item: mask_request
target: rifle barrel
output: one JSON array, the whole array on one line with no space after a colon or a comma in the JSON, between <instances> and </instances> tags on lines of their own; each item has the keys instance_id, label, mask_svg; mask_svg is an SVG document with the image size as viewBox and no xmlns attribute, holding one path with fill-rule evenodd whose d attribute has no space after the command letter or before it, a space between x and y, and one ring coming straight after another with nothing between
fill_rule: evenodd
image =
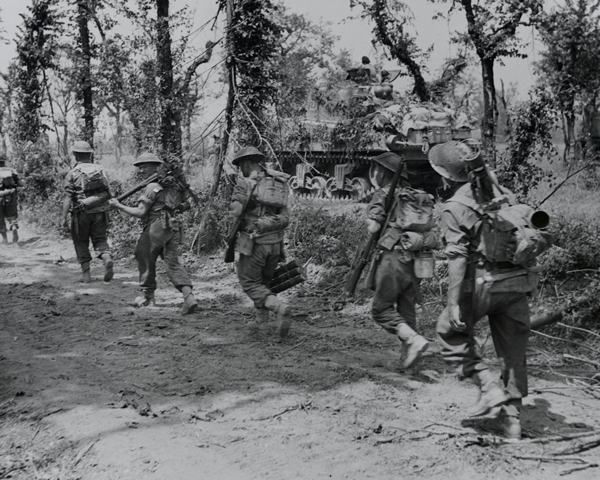
<instances>
[{"instance_id":1,"label":"rifle barrel","mask_svg":"<svg viewBox=\"0 0 600 480\"><path fill-rule=\"evenodd\" d=\"M121 195L116 199L120 202L128 198L144 188L149 184L157 180L159 175L155 173L144 180L143 181Z\"/></svg>"}]
</instances>

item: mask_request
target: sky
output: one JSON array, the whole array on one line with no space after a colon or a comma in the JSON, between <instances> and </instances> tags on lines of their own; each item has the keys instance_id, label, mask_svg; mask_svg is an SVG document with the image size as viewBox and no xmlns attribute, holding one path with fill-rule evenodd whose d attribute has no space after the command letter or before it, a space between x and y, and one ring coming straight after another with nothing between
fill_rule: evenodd
<instances>
[{"instance_id":1,"label":"sky","mask_svg":"<svg viewBox=\"0 0 600 480\"><path fill-rule=\"evenodd\" d=\"M360 12L357 8L350 10L350 0L282 0L291 12L303 14L315 22L329 22L332 32L339 37L338 49L347 49L358 62L363 55L375 57L378 53L373 47L370 40L372 27L367 21L357 18L349 20L350 16L358 17ZM431 20L436 7L424 0L408 1L414 13L414 28L418 35L419 46L423 49L432 48L429 64L430 73L435 76L445 59L456 53L456 46L451 44L450 37L453 31L465 26L460 12L450 20ZM3 37L9 41L0 44L0 71L5 72L11 59L15 56L14 38L17 32L17 26L23 22L19 14L25 12L31 0L0 0L0 28L4 30ZM535 59L535 48L529 48L527 59L505 59L506 65L498 65L496 69L497 87L502 79L506 86L515 82L520 98L526 98L527 92L533 83L533 63ZM174 8L179 8L185 4L189 5L195 29L205 23L216 13L216 0L173 0ZM193 35L193 41L198 45L204 45L207 40L214 40L221 35L217 32L205 29ZM521 33L526 40L532 39L532 31L525 31ZM381 66L389 68L396 68L393 62Z\"/></svg>"}]
</instances>

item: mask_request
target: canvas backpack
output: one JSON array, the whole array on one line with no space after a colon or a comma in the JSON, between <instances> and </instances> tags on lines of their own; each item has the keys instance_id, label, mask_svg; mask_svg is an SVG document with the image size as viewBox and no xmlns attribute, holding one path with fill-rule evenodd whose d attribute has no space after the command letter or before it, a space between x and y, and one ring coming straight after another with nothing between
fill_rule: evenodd
<instances>
[{"instance_id":1,"label":"canvas backpack","mask_svg":"<svg viewBox=\"0 0 600 480\"><path fill-rule=\"evenodd\" d=\"M281 173L270 169L266 170L267 175L259 176L254 191L254 197L258 204L277 208L283 208L287 206L288 202L289 187L287 181L287 175Z\"/></svg>"},{"instance_id":2,"label":"canvas backpack","mask_svg":"<svg viewBox=\"0 0 600 480\"><path fill-rule=\"evenodd\" d=\"M494 263L507 262L516 265L526 266L531 264L540 254L551 246L551 236L546 230L534 227L535 220L532 222L535 212L533 208L525 204L506 205L498 210L484 212L481 216L482 220L479 250L486 260Z\"/></svg>"},{"instance_id":3,"label":"canvas backpack","mask_svg":"<svg viewBox=\"0 0 600 480\"><path fill-rule=\"evenodd\" d=\"M109 190L109 182L103 169L99 165L91 163L79 163L74 167L75 179L76 183L81 189L85 198L96 195L101 192Z\"/></svg>"},{"instance_id":4,"label":"canvas backpack","mask_svg":"<svg viewBox=\"0 0 600 480\"><path fill-rule=\"evenodd\" d=\"M158 180L164 192L164 199L166 208L171 212L173 212L182 204L187 200L188 195L186 191L173 176L170 175Z\"/></svg>"},{"instance_id":5,"label":"canvas backpack","mask_svg":"<svg viewBox=\"0 0 600 480\"><path fill-rule=\"evenodd\" d=\"M410 188L401 188L396 194L397 201L396 210L396 217L393 223L404 231L424 233L430 231L434 225L433 208L434 207L433 196L421 190Z\"/></svg>"},{"instance_id":6,"label":"canvas backpack","mask_svg":"<svg viewBox=\"0 0 600 480\"><path fill-rule=\"evenodd\" d=\"M0 186L4 189L11 189L16 187L17 185L14 177L14 173L12 169L7 167L0 167Z\"/></svg>"}]
</instances>

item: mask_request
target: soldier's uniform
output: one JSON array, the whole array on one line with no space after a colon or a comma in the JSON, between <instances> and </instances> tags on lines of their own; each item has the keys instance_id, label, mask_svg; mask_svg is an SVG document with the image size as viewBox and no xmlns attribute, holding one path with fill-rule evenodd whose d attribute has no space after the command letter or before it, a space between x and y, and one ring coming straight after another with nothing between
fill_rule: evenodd
<instances>
[{"instance_id":1,"label":"soldier's uniform","mask_svg":"<svg viewBox=\"0 0 600 480\"><path fill-rule=\"evenodd\" d=\"M147 185L138 201L144 203L148 206L148 212L142 220L143 230L138 240L135 251L135 255L138 265L140 286L146 299L154 299L154 293L157 287L156 276L156 264L158 257L162 256L165 263L167 275L174 286L181 292L184 286L192 288L192 283L188 274L178 259L182 237L182 229L180 225L174 225L166 226L164 221L165 199L165 191L159 183L154 182Z\"/></svg>"},{"instance_id":2,"label":"soldier's uniform","mask_svg":"<svg viewBox=\"0 0 600 480\"><path fill-rule=\"evenodd\" d=\"M190 277L178 258L183 235L181 221L177 214L182 210L185 199L173 178L169 176L150 183L145 187L137 203L137 207L129 207L122 204L115 199L109 201L111 206L141 219L143 230L138 240L135 251L135 257L138 263L139 281L143 296L137 297L134 302L137 307L155 305L155 292L157 288L156 271L156 263L159 256L163 258L166 268L167 275L174 286L183 294L184 302L181 310L181 314L190 314L196 311L198 305L192 291L193 286ZM147 173L155 172L164 163L155 154L147 152L140 155L133 164L143 170L148 169Z\"/></svg>"},{"instance_id":3,"label":"soldier's uniform","mask_svg":"<svg viewBox=\"0 0 600 480\"><path fill-rule=\"evenodd\" d=\"M400 240L404 231L395 220L401 214L399 202L394 201L389 222L380 236L379 248L376 253L379 257L377 262L374 283L375 293L372 305L372 315L375 322L388 332L398 337L407 351L402 367L409 368L429 346L425 338L416 332L416 303L419 298L419 281L415 275L413 252L404 249ZM377 190L367 208L367 219L375 222L382 227L386 223L385 202L389 189L389 185ZM391 152L386 152L372 159L391 172L395 172L398 168L404 169L402 176L407 179L404 163L399 156ZM402 189L399 184L396 192ZM407 182L403 186L409 186Z\"/></svg>"},{"instance_id":4,"label":"soldier's uniform","mask_svg":"<svg viewBox=\"0 0 600 480\"><path fill-rule=\"evenodd\" d=\"M455 365L462 376L472 378L481 390L480 400L470 410L470 415L476 416L488 413L494 407L501 406L500 427L508 437L519 438L521 434L519 416L522 398L528 394L526 352L530 330L530 317L527 294L535 288L536 280L533 275L509 276L523 268L508 262L489 262L483 254L481 237L482 225L482 210L473 193L472 185L467 180L466 168L458 161L452 162L436 149L429 158L431 164L442 176L459 183L464 183L444 205L442 216L442 232L450 271L459 261L466 270L462 282L456 285L460 290L457 296L461 322L465 323L462 332L452 327L450 307L446 307L438 319L436 328L442 347L442 355L449 364ZM490 371L487 363L480 356L475 349L474 326L484 316L488 317L493 343L500 362L502 386ZM491 275L505 280L490 282ZM496 195L510 192L496 190ZM453 282L451 273L448 278Z\"/></svg>"},{"instance_id":5,"label":"soldier's uniform","mask_svg":"<svg viewBox=\"0 0 600 480\"><path fill-rule=\"evenodd\" d=\"M20 180L16 171L9 167L5 166L6 157L0 153L0 235L2 236L3 242L7 242L7 231L6 222L8 222L10 231L12 231L12 243L18 243L18 207L17 188L21 186Z\"/></svg>"},{"instance_id":6,"label":"soldier's uniform","mask_svg":"<svg viewBox=\"0 0 600 480\"><path fill-rule=\"evenodd\" d=\"M278 263L284 259L283 242L285 229L289 222L289 212L287 207L268 206L259 202L255 189L258 182L268 177L280 177L283 182L287 181L287 175L261 167L244 177L239 177L233 193L231 203L244 205L243 220L241 231L236 243L236 250L239 254L237 269L238 277L243 290L251 299L257 309L257 321L266 321L269 311L275 312L279 320L279 335L283 338L287 336L290 325L290 314L289 307L272 293L269 286ZM264 155L254 147L246 147L237 152L232 162L236 167L245 161L264 161Z\"/></svg>"},{"instance_id":7,"label":"soldier's uniform","mask_svg":"<svg viewBox=\"0 0 600 480\"><path fill-rule=\"evenodd\" d=\"M111 197L108 188L108 179L102 167L90 162L82 163L75 165L67 174L64 181L64 189L65 195L70 203L71 218L70 223L70 230L78 262L81 266L84 282L91 282L90 265L92 258L89 247L90 241L98 258L102 259L105 265L104 281L110 281L113 276L113 264L108 243L109 206L105 202ZM96 191L85 191L85 177L91 172L100 172L105 178L105 187L101 187ZM89 154L94 152L86 141L76 141L72 150L76 157L78 152ZM97 198L97 200L82 208L77 208L88 202L90 198Z\"/></svg>"}]
</instances>

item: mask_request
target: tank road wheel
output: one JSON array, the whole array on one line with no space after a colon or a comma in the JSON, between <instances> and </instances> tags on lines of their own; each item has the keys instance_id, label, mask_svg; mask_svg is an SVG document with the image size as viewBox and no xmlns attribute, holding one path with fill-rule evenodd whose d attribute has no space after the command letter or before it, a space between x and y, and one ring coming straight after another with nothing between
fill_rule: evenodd
<instances>
[{"instance_id":1,"label":"tank road wheel","mask_svg":"<svg viewBox=\"0 0 600 480\"><path fill-rule=\"evenodd\" d=\"M369 181L364 178L358 177L353 179L352 180L352 195L355 200L360 201L364 200L369 194L371 189L371 185Z\"/></svg>"},{"instance_id":2,"label":"tank road wheel","mask_svg":"<svg viewBox=\"0 0 600 480\"><path fill-rule=\"evenodd\" d=\"M333 198L338 192L337 186L336 183L335 178L331 177L331 178L327 179L324 193L327 198Z\"/></svg>"},{"instance_id":3,"label":"tank road wheel","mask_svg":"<svg viewBox=\"0 0 600 480\"><path fill-rule=\"evenodd\" d=\"M295 190L299 189L300 185L299 184L298 177L296 176L292 176L288 181L290 189Z\"/></svg>"},{"instance_id":4,"label":"tank road wheel","mask_svg":"<svg viewBox=\"0 0 600 480\"><path fill-rule=\"evenodd\" d=\"M323 177L317 176L312 178L311 192L312 196L318 198L322 198L326 196L327 184L327 180Z\"/></svg>"}]
</instances>

